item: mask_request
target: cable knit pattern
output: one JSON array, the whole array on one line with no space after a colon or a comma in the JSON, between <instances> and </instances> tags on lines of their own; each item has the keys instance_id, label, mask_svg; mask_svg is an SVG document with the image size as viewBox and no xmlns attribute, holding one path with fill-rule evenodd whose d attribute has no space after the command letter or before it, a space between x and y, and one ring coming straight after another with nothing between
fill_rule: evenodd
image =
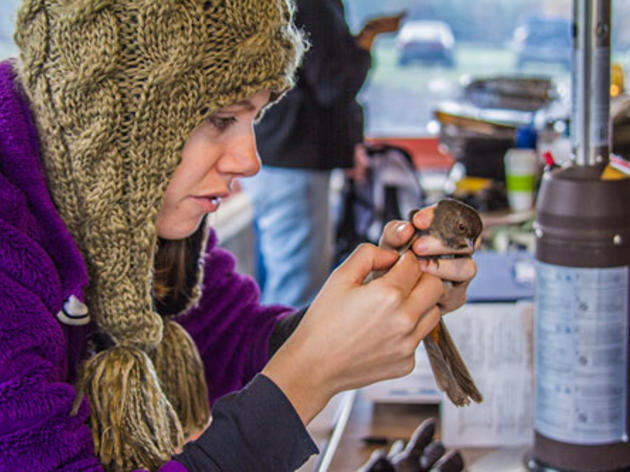
<instances>
[{"instance_id":1,"label":"cable knit pattern","mask_svg":"<svg viewBox=\"0 0 630 472\"><path fill-rule=\"evenodd\" d=\"M79 364L86 356L86 339L93 326L61 326L54 316L70 294L81 297L88 278L81 255L50 200L40 165L36 135L25 100L15 83L11 65L6 62L0 64L0 170L0 471L103 471L94 453L87 419L90 411L86 400L75 417L69 414L76 394L71 384ZM270 334L277 321L292 310L283 306L259 306L259 290L251 278L234 273L234 256L216 246L216 236L211 232L205 255L204 291L198 306L178 319L195 341L203 359L211 401L215 400L228 392L243 387L266 362ZM182 466L170 461L160 471L182 471Z\"/></svg>"}]
</instances>

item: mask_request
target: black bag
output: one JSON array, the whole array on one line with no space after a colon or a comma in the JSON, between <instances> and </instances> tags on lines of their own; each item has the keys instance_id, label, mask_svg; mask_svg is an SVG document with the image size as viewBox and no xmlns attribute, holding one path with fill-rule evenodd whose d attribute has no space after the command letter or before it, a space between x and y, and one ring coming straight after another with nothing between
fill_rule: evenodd
<instances>
[{"instance_id":1,"label":"black bag","mask_svg":"<svg viewBox=\"0 0 630 472\"><path fill-rule=\"evenodd\" d=\"M339 216L336 223L335 256L335 265L341 263L354 249L359 244L366 241L376 245L386 223L394 219L405 219L410 210L423 206L423 195L419 180L419 171L415 168L411 155L403 148L387 144L365 146L369 159L366 180L359 182L352 178L346 178L342 192Z\"/></svg>"}]
</instances>

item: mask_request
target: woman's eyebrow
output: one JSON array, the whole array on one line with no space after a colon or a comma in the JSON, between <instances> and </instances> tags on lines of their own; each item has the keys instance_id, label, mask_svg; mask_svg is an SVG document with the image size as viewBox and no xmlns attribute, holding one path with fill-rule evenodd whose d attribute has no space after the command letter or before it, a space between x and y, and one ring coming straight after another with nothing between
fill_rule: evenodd
<instances>
[{"instance_id":1,"label":"woman's eyebrow","mask_svg":"<svg viewBox=\"0 0 630 472\"><path fill-rule=\"evenodd\" d=\"M256 109L255 105L249 100L244 100L235 103L225 108L225 110L230 110L234 111L234 109L243 109L246 111L252 111Z\"/></svg>"}]
</instances>

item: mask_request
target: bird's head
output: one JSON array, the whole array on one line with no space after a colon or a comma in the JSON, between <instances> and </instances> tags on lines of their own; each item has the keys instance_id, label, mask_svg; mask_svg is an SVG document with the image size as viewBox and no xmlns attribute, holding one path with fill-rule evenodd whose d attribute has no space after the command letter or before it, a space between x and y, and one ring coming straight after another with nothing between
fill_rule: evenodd
<instances>
[{"instance_id":1,"label":"bird's head","mask_svg":"<svg viewBox=\"0 0 630 472\"><path fill-rule=\"evenodd\" d=\"M483 226L479 213L471 207L457 200L451 199L444 199L437 203L432 224L448 246L454 249L464 249L468 248L472 251L474 251L477 240L481 234Z\"/></svg>"}]
</instances>

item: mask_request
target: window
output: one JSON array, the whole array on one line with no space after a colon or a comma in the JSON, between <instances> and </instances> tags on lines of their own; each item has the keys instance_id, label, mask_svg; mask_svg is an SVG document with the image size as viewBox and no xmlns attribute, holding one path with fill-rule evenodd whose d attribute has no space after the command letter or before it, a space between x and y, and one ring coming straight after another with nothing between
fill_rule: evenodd
<instances>
[{"instance_id":1,"label":"window","mask_svg":"<svg viewBox=\"0 0 630 472\"><path fill-rule=\"evenodd\" d=\"M407 15L398 34L382 35L376 40L373 51L373 68L360 96L366 115L366 134L370 136L429 136L437 131L432 112L439 103L456 98L464 85L472 79L501 75L546 76L567 90L570 83L571 38L570 34L573 0L344 0L347 18L352 30L358 32L365 19L405 11ZM628 72L630 63L630 29L622 26L630 24L630 2L617 0L612 2L612 61L620 63Z\"/></svg>"},{"instance_id":2,"label":"window","mask_svg":"<svg viewBox=\"0 0 630 472\"><path fill-rule=\"evenodd\" d=\"M367 136L427 136L436 133L433 111L439 103L456 98L463 85L474 78L496 75L533 75L550 77L565 89L569 86L571 49L570 26L573 0L344 0L349 25L356 32L367 18L406 11L407 16L399 33L379 36L373 48L373 68L359 98L365 105ZM630 72L630 29L624 26L630 24L630 1L612 0L612 61L617 62ZM0 60L16 55L17 51L12 39L16 12L19 0L3 0L0 4Z\"/></svg>"},{"instance_id":3,"label":"window","mask_svg":"<svg viewBox=\"0 0 630 472\"><path fill-rule=\"evenodd\" d=\"M0 60L16 56L17 52L17 48L13 42L13 35L16 12L19 0L3 0L0 4Z\"/></svg>"}]
</instances>

